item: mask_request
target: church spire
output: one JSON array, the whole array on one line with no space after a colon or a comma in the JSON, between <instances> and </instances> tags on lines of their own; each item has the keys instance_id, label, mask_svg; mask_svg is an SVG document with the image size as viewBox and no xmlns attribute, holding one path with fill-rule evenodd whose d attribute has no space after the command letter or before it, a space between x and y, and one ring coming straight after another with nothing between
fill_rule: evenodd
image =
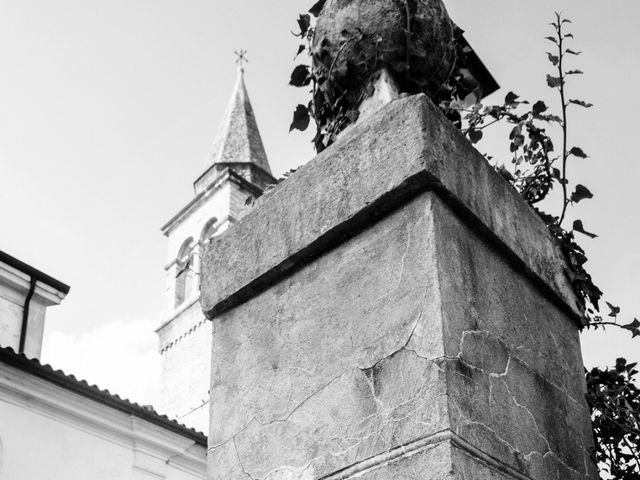
<instances>
[{"instance_id":1,"label":"church spire","mask_svg":"<svg viewBox=\"0 0 640 480\"><path fill-rule=\"evenodd\" d=\"M215 164L242 163L252 163L258 166L271 175L271 171L252 107L249 99L244 80L244 52L241 56L242 61L239 65L238 76L228 107L210 151L205 167L207 168Z\"/></svg>"}]
</instances>

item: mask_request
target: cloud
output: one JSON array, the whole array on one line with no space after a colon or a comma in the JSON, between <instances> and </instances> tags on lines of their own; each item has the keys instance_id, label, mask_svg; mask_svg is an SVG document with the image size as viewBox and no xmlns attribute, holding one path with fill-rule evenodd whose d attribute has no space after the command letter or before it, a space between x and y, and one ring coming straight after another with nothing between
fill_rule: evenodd
<instances>
[{"instance_id":1,"label":"cloud","mask_svg":"<svg viewBox=\"0 0 640 480\"><path fill-rule=\"evenodd\" d=\"M118 320L100 326L88 333L74 334L51 332L45 338L43 348L42 361L90 383L138 403L154 405L158 399L160 378L160 356L157 350L158 340L154 330L157 323L147 319L126 321Z\"/></svg>"}]
</instances>

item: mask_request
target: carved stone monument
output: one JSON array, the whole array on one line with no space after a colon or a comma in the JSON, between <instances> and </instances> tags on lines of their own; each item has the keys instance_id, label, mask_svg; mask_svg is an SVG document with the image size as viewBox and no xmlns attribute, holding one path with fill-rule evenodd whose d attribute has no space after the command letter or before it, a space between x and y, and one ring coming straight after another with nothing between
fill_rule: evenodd
<instances>
[{"instance_id":1,"label":"carved stone monument","mask_svg":"<svg viewBox=\"0 0 640 480\"><path fill-rule=\"evenodd\" d=\"M328 80L338 84L341 90L357 90L367 85L370 76L380 69L388 69L406 92L416 90L433 94L448 80L456 61L456 51L454 39L454 26L441 0L328 0L321 11L314 34L314 59L317 69L321 64L327 72L333 71Z\"/></svg>"},{"instance_id":2,"label":"carved stone monument","mask_svg":"<svg viewBox=\"0 0 640 480\"><path fill-rule=\"evenodd\" d=\"M422 94L393 101L339 137L337 142L260 200L245 219L208 245L202 264L202 307L213 324L209 475L212 480L352 479L579 480L598 478L590 456L592 438L578 334L580 317L562 258L546 227L536 214Z\"/></svg>"},{"instance_id":3,"label":"carved stone monument","mask_svg":"<svg viewBox=\"0 0 640 480\"><path fill-rule=\"evenodd\" d=\"M357 100L371 78L368 70L358 70L359 42L371 40L379 28L381 56L395 49L373 72L385 69L377 96L388 104L369 109L361 120L338 136L335 143L261 199L241 222L207 245L201 269L203 311L213 323L210 432L208 455L210 480L332 480L358 478L368 480L581 480L598 478L590 456L592 436L578 333L581 319L562 256L543 222L423 94L399 98L389 74L404 92L401 70L404 32L419 24L424 31L406 36L404 56L419 59L411 62L424 79L431 74L435 89L447 67L452 27L440 0L390 1L328 0L318 21L316 36L327 39L326 50L337 47L330 66L341 68L340 79ZM401 8L404 4L412 24L403 30ZM338 37L361 30L358 42ZM344 53L347 65L343 70L335 59Z\"/></svg>"}]
</instances>

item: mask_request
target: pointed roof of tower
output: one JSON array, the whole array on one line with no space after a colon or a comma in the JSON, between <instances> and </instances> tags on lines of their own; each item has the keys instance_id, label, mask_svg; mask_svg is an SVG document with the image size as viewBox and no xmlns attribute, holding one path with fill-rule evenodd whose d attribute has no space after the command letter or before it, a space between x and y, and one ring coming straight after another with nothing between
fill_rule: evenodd
<instances>
[{"instance_id":1,"label":"pointed roof of tower","mask_svg":"<svg viewBox=\"0 0 640 480\"><path fill-rule=\"evenodd\" d=\"M271 171L264 147L244 81L244 69L240 68L235 87L224 117L212 146L205 167L209 167L214 164L227 163L252 163L260 167L271 175Z\"/></svg>"}]
</instances>

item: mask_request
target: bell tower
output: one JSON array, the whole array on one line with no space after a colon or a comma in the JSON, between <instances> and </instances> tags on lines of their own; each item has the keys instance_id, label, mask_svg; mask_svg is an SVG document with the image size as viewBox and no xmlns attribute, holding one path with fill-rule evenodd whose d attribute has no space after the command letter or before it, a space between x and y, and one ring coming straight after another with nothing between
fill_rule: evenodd
<instances>
[{"instance_id":1,"label":"bell tower","mask_svg":"<svg viewBox=\"0 0 640 480\"><path fill-rule=\"evenodd\" d=\"M158 403L158 411L202 432L208 433L210 372L211 366L211 323L205 319L200 306L200 256L205 244L213 237L222 233L242 217L247 208L247 202L259 196L268 185L275 183L248 95L244 79L244 52L239 57L240 66L236 83L223 120L213 143L202 173L194 182L194 197L161 228L168 241L168 259L165 267L166 277L164 320L157 331L162 362L161 396Z\"/></svg>"}]
</instances>

